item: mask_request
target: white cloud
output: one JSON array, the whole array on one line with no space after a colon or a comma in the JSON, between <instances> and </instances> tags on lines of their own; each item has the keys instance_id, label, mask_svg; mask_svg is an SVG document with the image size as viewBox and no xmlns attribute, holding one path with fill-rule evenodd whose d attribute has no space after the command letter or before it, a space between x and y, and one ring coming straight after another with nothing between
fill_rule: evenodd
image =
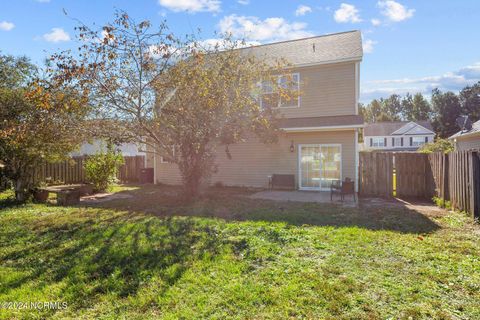
<instances>
[{"instance_id":1,"label":"white cloud","mask_svg":"<svg viewBox=\"0 0 480 320\"><path fill-rule=\"evenodd\" d=\"M311 7L304 5L299 5L295 12L296 17L297 16L302 16L308 13L312 12L312 11Z\"/></svg>"},{"instance_id":2,"label":"white cloud","mask_svg":"<svg viewBox=\"0 0 480 320\"><path fill-rule=\"evenodd\" d=\"M263 20L253 16L240 16L233 14L223 18L219 24L220 31L223 33L230 33L237 38L244 38L253 41L276 41L302 38L312 36L312 33L306 30L307 25L304 23L295 22L291 23L282 18L276 17L267 18Z\"/></svg>"},{"instance_id":3,"label":"white cloud","mask_svg":"<svg viewBox=\"0 0 480 320\"><path fill-rule=\"evenodd\" d=\"M1 21L0 24L0 30L6 31L10 31L11 30L15 27L14 23L5 21Z\"/></svg>"},{"instance_id":4,"label":"white cloud","mask_svg":"<svg viewBox=\"0 0 480 320\"><path fill-rule=\"evenodd\" d=\"M247 5L251 2L248 0L238 0L237 2L242 5Z\"/></svg>"},{"instance_id":5,"label":"white cloud","mask_svg":"<svg viewBox=\"0 0 480 320\"><path fill-rule=\"evenodd\" d=\"M61 42L70 41L70 37L68 33L66 32L61 28L52 28L50 33L47 33L43 35L43 39L49 42L55 42L53 43Z\"/></svg>"},{"instance_id":6,"label":"white cloud","mask_svg":"<svg viewBox=\"0 0 480 320\"><path fill-rule=\"evenodd\" d=\"M371 24L375 27L379 26L381 25L381 21L378 19L371 19Z\"/></svg>"},{"instance_id":7,"label":"white cloud","mask_svg":"<svg viewBox=\"0 0 480 320\"><path fill-rule=\"evenodd\" d=\"M185 11L194 13L195 12L219 12L220 10L221 0L158 0L158 3L162 6L167 8L175 12Z\"/></svg>"},{"instance_id":8,"label":"white cloud","mask_svg":"<svg viewBox=\"0 0 480 320\"><path fill-rule=\"evenodd\" d=\"M420 92L426 94L430 94L433 88L438 88L445 91L458 91L469 85L473 85L480 80L480 61L471 65L463 67L455 71L445 73L442 75L438 75L415 78L407 78L380 80L368 81L362 87L362 100L367 102L374 98L384 97L394 93L400 94L404 94L408 92L413 93Z\"/></svg>"},{"instance_id":9,"label":"white cloud","mask_svg":"<svg viewBox=\"0 0 480 320\"><path fill-rule=\"evenodd\" d=\"M385 1L379 1L378 6L382 9L381 13L391 21L394 22L399 22L408 19L412 17L416 9L409 9L401 4L395 1L391 0L387 0Z\"/></svg>"},{"instance_id":10,"label":"white cloud","mask_svg":"<svg viewBox=\"0 0 480 320\"><path fill-rule=\"evenodd\" d=\"M341 7L335 11L334 16L335 21L341 23L346 23L348 22L353 23L357 23L362 21L359 15L359 11L355 6L350 4L343 3L339 6Z\"/></svg>"},{"instance_id":11,"label":"white cloud","mask_svg":"<svg viewBox=\"0 0 480 320\"><path fill-rule=\"evenodd\" d=\"M374 45L375 45L379 42L369 39L365 39L363 42L363 51L366 53L372 53L374 49Z\"/></svg>"}]
</instances>

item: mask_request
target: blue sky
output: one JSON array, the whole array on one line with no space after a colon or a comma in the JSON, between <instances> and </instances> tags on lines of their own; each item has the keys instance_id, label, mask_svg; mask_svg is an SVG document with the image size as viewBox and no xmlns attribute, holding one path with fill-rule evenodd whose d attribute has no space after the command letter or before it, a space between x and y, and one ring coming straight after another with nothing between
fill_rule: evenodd
<instances>
[{"instance_id":1,"label":"blue sky","mask_svg":"<svg viewBox=\"0 0 480 320\"><path fill-rule=\"evenodd\" d=\"M95 23L100 25L112 19L115 8L126 10L129 14L137 19L150 19L154 24L166 19L171 29L177 34L182 35L200 28L205 39L214 38L214 31L227 31L255 43L263 43L358 29L362 30L365 54L361 69L361 100L367 102L373 98L387 96L392 93L421 92L428 94L434 87L454 91L480 80L480 38L478 31L480 24L480 0L424 0L420 1L402 0L333 1L319 0L285 1L235 0L17 0L0 0L0 50L4 53L29 56L38 63L55 50L75 47L74 21L62 13L64 8L70 16L79 19L88 24Z\"/></svg>"}]
</instances>

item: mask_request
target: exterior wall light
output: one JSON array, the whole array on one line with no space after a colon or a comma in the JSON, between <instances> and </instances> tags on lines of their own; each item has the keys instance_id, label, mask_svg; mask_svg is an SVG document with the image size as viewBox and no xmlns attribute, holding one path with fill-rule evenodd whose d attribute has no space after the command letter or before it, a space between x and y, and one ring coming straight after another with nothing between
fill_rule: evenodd
<instances>
[{"instance_id":1,"label":"exterior wall light","mask_svg":"<svg viewBox=\"0 0 480 320\"><path fill-rule=\"evenodd\" d=\"M294 142L292 139L290 147L290 152L294 153L293 152L295 151Z\"/></svg>"}]
</instances>

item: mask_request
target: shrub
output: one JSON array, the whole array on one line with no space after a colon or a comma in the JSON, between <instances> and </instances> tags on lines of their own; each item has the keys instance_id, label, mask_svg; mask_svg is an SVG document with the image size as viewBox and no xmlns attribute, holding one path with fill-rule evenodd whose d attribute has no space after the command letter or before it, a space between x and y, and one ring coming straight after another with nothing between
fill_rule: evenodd
<instances>
[{"instance_id":1,"label":"shrub","mask_svg":"<svg viewBox=\"0 0 480 320\"><path fill-rule=\"evenodd\" d=\"M87 181L88 181L94 185L94 190L98 192L106 191L110 186L116 182L116 176L119 168L124 162L122 155L114 150L112 146L109 146L106 152L100 152L88 158L85 163L85 172Z\"/></svg>"},{"instance_id":2,"label":"shrub","mask_svg":"<svg viewBox=\"0 0 480 320\"><path fill-rule=\"evenodd\" d=\"M450 210L451 208L451 202L442 198L434 196L432 199L436 206Z\"/></svg>"},{"instance_id":3,"label":"shrub","mask_svg":"<svg viewBox=\"0 0 480 320\"><path fill-rule=\"evenodd\" d=\"M441 152L448 153L454 151L454 147L453 142L447 139L437 139L435 142L431 143L424 144L419 150L419 152L426 153Z\"/></svg>"}]
</instances>

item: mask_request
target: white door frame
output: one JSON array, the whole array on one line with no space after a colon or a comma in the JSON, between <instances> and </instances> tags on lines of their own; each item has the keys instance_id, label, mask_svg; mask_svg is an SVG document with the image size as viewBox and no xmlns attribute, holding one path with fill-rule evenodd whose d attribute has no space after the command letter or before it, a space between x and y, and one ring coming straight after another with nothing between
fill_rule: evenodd
<instances>
[{"instance_id":1,"label":"white door frame","mask_svg":"<svg viewBox=\"0 0 480 320\"><path fill-rule=\"evenodd\" d=\"M321 188L321 182L319 179L319 186L317 187L303 187L302 184L301 158L301 151L303 146L308 147L319 147L321 153L321 148L324 147L339 147L340 151L340 179L342 182L343 178L343 171L342 173L343 165L343 160L342 145L340 144L299 144L297 149L298 149L297 159L298 165L298 180L299 190L305 190L324 191L328 191L331 189L327 188ZM320 163L320 178L321 176L321 165Z\"/></svg>"}]
</instances>

